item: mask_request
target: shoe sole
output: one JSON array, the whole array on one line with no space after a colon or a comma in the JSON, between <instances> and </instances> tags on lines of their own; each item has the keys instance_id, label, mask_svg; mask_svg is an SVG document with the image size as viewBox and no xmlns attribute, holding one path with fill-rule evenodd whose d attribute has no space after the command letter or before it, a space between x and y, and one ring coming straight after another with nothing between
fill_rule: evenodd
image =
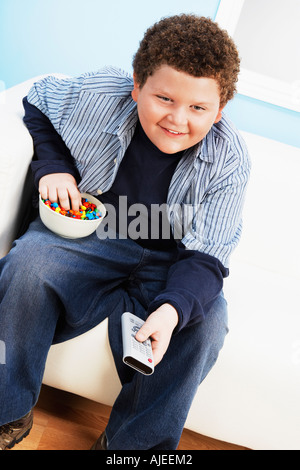
<instances>
[{"instance_id":1,"label":"shoe sole","mask_svg":"<svg viewBox=\"0 0 300 470\"><path fill-rule=\"evenodd\" d=\"M32 424L31 426L20 438L15 440L6 447L6 449L11 450L15 445L19 444L22 440L28 436L32 428Z\"/></svg>"},{"instance_id":2,"label":"shoe sole","mask_svg":"<svg viewBox=\"0 0 300 470\"><path fill-rule=\"evenodd\" d=\"M100 450L107 450L107 442L105 433L103 432L98 439L93 445L90 449L91 451Z\"/></svg>"}]
</instances>

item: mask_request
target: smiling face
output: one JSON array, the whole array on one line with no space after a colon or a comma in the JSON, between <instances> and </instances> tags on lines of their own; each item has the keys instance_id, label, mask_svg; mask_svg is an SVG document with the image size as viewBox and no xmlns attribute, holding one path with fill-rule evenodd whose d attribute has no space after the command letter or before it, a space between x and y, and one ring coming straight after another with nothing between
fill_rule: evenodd
<instances>
[{"instance_id":1,"label":"smiling face","mask_svg":"<svg viewBox=\"0 0 300 470\"><path fill-rule=\"evenodd\" d=\"M213 78L195 77L163 64L152 76L149 76L142 89L134 79L134 88L132 96L137 105L140 122L146 134L153 144L163 152L171 154L187 149L198 143L207 135L213 124L221 120L220 95L217 81Z\"/></svg>"}]
</instances>

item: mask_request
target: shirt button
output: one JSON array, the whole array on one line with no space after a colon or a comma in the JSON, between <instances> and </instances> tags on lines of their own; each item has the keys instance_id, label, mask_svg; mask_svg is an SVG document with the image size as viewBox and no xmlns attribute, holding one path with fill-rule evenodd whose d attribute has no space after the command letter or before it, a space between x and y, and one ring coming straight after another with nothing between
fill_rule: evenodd
<instances>
[{"instance_id":1,"label":"shirt button","mask_svg":"<svg viewBox=\"0 0 300 470\"><path fill-rule=\"evenodd\" d=\"M100 196L103 192L101 189L98 189L97 192Z\"/></svg>"},{"instance_id":2,"label":"shirt button","mask_svg":"<svg viewBox=\"0 0 300 470\"><path fill-rule=\"evenodd\" d=\"M115 157L114 162L115 165L117 163L117 159Z\"/></svg>"}]
</instances>

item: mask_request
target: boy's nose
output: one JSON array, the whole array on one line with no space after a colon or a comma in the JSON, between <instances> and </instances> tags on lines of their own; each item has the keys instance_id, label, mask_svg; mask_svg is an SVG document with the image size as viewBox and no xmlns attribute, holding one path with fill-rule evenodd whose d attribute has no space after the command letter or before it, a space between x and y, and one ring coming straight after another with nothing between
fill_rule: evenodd
<instances>
[{"instance_id":1,"label":"boy's nose","mask_svg":"<svg viewBox=\"0 0 300 470\"><path fill-rule=\"evenodd\" d=\"M184 129L187 125L188 121L186 112L183 108L179 107L177 108L172 110L172 111L169 115L169 122L175 126L176 126L176 130L183 132L186 129Z\"/></svg>"}]
</instances>

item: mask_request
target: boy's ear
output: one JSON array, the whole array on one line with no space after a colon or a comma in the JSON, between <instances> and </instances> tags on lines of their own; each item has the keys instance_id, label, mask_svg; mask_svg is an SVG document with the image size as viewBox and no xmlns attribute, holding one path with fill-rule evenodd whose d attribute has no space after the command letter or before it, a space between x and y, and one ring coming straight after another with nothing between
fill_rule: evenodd
<instances>
[{"instance_id":1,"label":"boy's ear","mask_svg":"<svg viewBox=\"0 0 300 470\"><path fill-rule=\"evenodd\" d=\"M134 88L131 93L132 97L135 102L137 102L139 91L140 88L136 80L136 78L135 74L133 74Z\"/></svg>"},{"instance_id":2,"label":"boy's ear","mask_svg":"<svg viewBox=\"0 0 300 470\"><path fill-rule=\"evenodd\" d=\"M224 108L223 106L221 109L220 107L218 113L214 122L215 124L219 122L221 120L222 116L222 112Z\"/></svg>"}]
</instances>

